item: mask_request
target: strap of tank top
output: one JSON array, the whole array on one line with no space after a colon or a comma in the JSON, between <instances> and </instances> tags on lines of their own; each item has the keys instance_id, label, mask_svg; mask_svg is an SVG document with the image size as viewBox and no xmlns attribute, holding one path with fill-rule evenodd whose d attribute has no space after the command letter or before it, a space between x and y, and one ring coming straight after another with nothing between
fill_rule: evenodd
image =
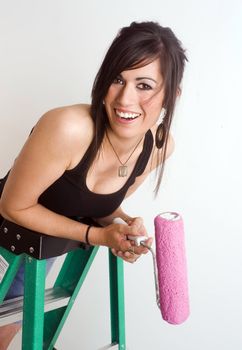
<instances>
[{"instance_id":1,"label":"strap of tank top","mask_svg":"<svg viewBox=\"0 0 242 350\"><path fill-rule=\"evenodd\" d=\"M151 130L148 130L148 131L145 136L144 144L143 145L143 149L137 161L133 172L132 173L131 177L135 179L136 177L141 175L144 171L149 160L153 147L154 139L153 141L153 136Z\"/></svg>"}]
</instances>

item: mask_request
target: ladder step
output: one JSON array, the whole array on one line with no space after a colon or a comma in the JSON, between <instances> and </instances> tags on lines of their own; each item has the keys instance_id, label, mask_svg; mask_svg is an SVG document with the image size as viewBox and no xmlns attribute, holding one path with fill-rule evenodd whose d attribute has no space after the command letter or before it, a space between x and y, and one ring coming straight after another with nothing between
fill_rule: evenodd
<instances>
[{"instance_id":1,"label":"ladder step","mask_svg":"<svg viewBox=\"0 0 242 350\"><path fill-rule=\"evenodd\" d=\"M115 343L116 344L111 344L98 349L99 350L109 350L107 349L115 350L119 350L119 345Z\"/></svg>"},{"instance_id":2,"label":"ladder step","mask_svg":"<svg viewBox=\"0 0 242 350\"><path fill-rule=\"evenodd\" d=\"M1 326L22 320L23 312L23 296L22 296L4 301L0 306L0 326ZM57 288L52 288L46 289L45 294L45 305L44 310L46 312L66 306L68 303L70 298L70 294L64 289L60 287L55 287Z\"/></svg>"}]
</instances>

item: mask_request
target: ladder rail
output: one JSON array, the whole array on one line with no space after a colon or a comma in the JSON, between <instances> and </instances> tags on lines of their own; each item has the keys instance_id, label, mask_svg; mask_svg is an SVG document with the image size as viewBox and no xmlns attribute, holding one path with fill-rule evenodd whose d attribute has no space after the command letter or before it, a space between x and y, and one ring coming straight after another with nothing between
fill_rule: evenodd
<instances>
[{"instance_id":1,"label":"ladder rail","mask_svg":"<svg viewBox=\"0 0 242 350\"><path fill-rule=\"evenodd\" d=\"M16 322L23 321L22 350L52 350L67 317L72 307L96 254L99 247L91 247L87 250L79 249L69 252L53 287L45 290L45 275L46 261L33 258L24 253L18 256L8 251L4 248L0 247L0 253L4 259L9 262L9 266L4 276L0 282L0 299L4 298L20 265L25 259L25 287L24 296L21 296L0 302L0 326ZM111 344L100 349L127 350L125 342L124 296L123 275L123 262L120 258L114 257L109 249L110 287L111 325Z\"/></svg>"}]
</instances>

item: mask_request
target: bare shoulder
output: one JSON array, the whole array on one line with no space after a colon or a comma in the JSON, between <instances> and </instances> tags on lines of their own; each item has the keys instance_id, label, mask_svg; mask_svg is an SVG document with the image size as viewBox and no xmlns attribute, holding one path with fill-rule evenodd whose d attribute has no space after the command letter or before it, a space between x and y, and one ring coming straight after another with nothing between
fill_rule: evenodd
<instances>
[{"instance_id":1,"label":"bare shoulder","mask_svg":"<svg viewBox=\"0 0 242 350\"><path fill-rule=\"evenodd\" d=\"M65 139L66 137L71 139L73 142L77 139L80 140L80 133L82 137L87 138L91 136L93 131L93 123L90 114L90 105L78 104L78 105L66 106L53 109L47 112L41 117L36 125L35 129L42 129L51 132L53 136L53 134L59 135Z\"/></svg>"},{"instance_id":2,"label":"bare shoulder","mask_svg":"<svg viewBox=\"0 0 242 350\"><path fill-rule=\"evenodd\" d=\"M56 108L49 111L44 114L39 120L35 126L33 132L33 137L41 138L49 141L47 142L55 143L55 148L57 149L59 145L63 150L63 145L66 150L75 151L74 149L85 148L86 143L88 146L93 135L93 123L90 114L90 105L80 105L75 105Z\"/></svg>"},{"instance_id":3,"label":"bare shoulder","mask_svg":"<svg viewBox=\"0 0 242 350\"><path fill-rule=\"evenodd\" d=\"M40 149L46 152L47 149L50 154L58 155L62 159L67 161L67 169L76 163L76 159L81 159L89 145L93 137L93 122L90 115L90 106L78 104L79 105L66 106L53 109L45 113L39 120L35 126L32 133L27 141L25 148L34 147L40 151Z\"/></svg>"}]
</instances>

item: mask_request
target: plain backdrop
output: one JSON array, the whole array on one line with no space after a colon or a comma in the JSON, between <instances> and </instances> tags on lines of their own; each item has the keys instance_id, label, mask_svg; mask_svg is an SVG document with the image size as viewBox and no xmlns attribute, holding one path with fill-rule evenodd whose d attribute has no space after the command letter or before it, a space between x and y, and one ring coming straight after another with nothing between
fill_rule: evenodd
<instances>
[{"instance_id":1,"label":"plain backdrop","mask_svg":"<svg viewBox=\"0 0 242 350\"><path fill-rule=\"evenodd\" d=\"M238 350L242 348L241 324L242 304L242 280L241 205L242 190L241 181L242 176L241 159L242 153L241 120L242 4L241 0L167 1L159 0L139 1L135 0L111 1L43 0L1 1L0 9L0 177L6 173L25 141L32 127L43 113L58 106L90 101L90 94L93 80L106 51L119 28L133 21L154 20L165 26L171 27L186 48L189 61L185 72L182 95L177 105L172 131L176 145L175 152L167 162L164 179L158 197L153 199L154 177L149 178L135 194L124 202L123 208L131 215L143 217L150 235L154 234L153 218L161 212L169 210L176 211L182 215L185 227L191 309L191 316L183 325L173 326L163 321L155 302L154 284L151 255L147 255L134 265L125 264L126 333L128 350L205 350ZM109 318L108 271L108 257L106 248L101 248L61 334L57 342L58 350L76 349L95 350L109 343L110 331ZM56 263L48 281L50 285L61 262L61 257ZM11 350L20 349L19 336L12 345Z\"/></svg>"}]
</instances>

